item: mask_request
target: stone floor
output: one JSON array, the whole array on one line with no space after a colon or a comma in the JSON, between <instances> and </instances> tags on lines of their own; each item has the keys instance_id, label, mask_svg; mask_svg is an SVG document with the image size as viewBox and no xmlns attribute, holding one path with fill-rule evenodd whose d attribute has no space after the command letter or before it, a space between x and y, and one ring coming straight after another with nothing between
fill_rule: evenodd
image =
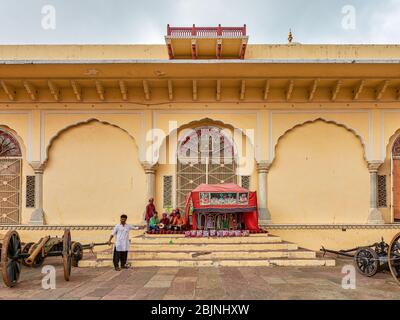
<instances>
[{"instance_id":1,"label":"stone floor","mask_svg":"<svg viewBox=\"0 0 400 320\"><path fill-rule=\"evenodd\" d=\"M67 282L63 280L62 266L58 258L49 258L45 264L53 264L56 268L56 290L44 290L41 286L42 278L41 269L33 269L23 268L19 284L13 288L0 287L0 299L80 299L84 300L95 299L148 299L152 300L169 299L173 300L202 299L206 300L211 299L305 299L400 299L400 287L388 272L376 274L372 279L356 274L356 289L343 289L341 285L343 276L342 267L346 264L351 264L351 260L338 260L337 267L252 267L230 268L226 267L196 268L137 268L117 272L109 268L74 268L72 274L71 281Z\"/></svg>"}]
</instances>

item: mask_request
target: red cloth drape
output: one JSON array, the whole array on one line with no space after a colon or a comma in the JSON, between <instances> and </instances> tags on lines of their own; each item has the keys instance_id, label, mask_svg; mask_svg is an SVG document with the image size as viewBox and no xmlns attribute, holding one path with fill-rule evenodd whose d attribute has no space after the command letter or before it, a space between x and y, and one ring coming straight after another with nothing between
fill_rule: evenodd
<instances>
[{"instance_id":1,"label":"red cloth drape","mask_svg":"<svg viewBox=\"0 0 400 320\"><path fill-rule=\"evenodd\" d=\"M259 230L258 220L257 196L256 192L252 192L235 184L222 184L214 185L202 184L196 188L188 194L186 201L186 209L185 211L186 221L189 221L190 204L192 203L194 209L208 209L212 212L212 209L227 209L229 212L229 209L239 212L238 206L237 204L231 205L200 205L200 192L205 192L216 193L220 192L225 193L234 193L247 192L249 195L248 201L248 205L240 206L240 208L243 208L244 220L246 229L251 230ZM192 215L192 229L197 229L196 219L196 215L194 212ZM251 211L247 211L253 208L255 209Z\"/></svg>"}]
</instances>

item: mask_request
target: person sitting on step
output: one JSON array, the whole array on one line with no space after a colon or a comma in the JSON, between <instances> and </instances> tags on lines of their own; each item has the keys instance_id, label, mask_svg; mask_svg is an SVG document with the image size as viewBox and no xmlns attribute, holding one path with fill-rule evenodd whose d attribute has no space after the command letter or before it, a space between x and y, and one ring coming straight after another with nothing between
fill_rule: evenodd
<instances>
[{"instance_id":1,"label":"person sitting on step","mask_svg":"<svg viewBox=\"0 0 400 320\"><path fill-rule=\"evenodd\" d=\"M183 230L185 227L185 220L181 215L179 209L176 213L176 217L175 217L172 225L175 230Z\"/></svg>"},{"instance_id":2,"label":"person sitting on step","mask_svg":"<svg viewBox=\"0 0 400 320\"><path fill-rule=\"evenodd\" d=\"M159 224L160 222L158 217L158 213L156 210L151 218L150 217L149 224L149 231L153 231L153 230L157 232L159 231Z\"/></svg>"},{"instance_id":3,"label":"person sitting on step","mask_svg":"<svg viewBox=\"0 0 400 320\"><path fill-rule=\"evenodd\" d=\"M170 220L167 215L168 214L164 212L162 215L162 219L160 220L160 224L164 225L163 226L162 230L166 230L168 229L170 224Z\"/></svg>"},{"instance_id":4,"label":"person sitting on step","mask_svg":"<svg viewBox=\"0 0 400 320\"><path fill-rule=\"evenodd\" d=\"M169 216L169 227L171 227L173 223L174 219L176 215L176 211L177 210L173 209Z\"/></svg>"}]
</instances>

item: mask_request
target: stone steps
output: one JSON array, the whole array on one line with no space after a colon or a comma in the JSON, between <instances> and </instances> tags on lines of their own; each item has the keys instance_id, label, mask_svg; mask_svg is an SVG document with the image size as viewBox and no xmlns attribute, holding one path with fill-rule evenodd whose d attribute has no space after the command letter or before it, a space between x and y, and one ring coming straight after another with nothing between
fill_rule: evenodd
<instances>
[{"instance_id":1,"label":"stone steps","mask_svg":"<svg viewBox=\"0 0 400 320\"><path fill-rule=\"evenodd\" d=\"M162 236L158 237L152 236L151 237L145 236L139 237L131 238L132 245L145 244L221 244L226 243L235 244L258 243L278 243L282 242L281 237L271 236L266 236L262 237L258 236L240 237L235 237L217 238L213 237L207 238L199 238L177 237L172 237Z\"/></svg>"},{"instance_id":2,"label":"stone steps","mask_svg":"<svg viewBox=\"0 0 400 320\"><path fill-rule=\"evenodd\" d=\"M213 243L180 244L176 243L170 244L162 244L146 243L134 244L130 246L130 251L169 251L173 250L177 252L181 252L182 251L186 252L199 251L239 251L262 250L297 250L298 248L297 244L285 242L271 243L265 243L261 242L253 243L245 243L241 244L235 243L217 243L213 242Z\"/></svg>"},{"instance_id":3,"label":"stone steps","mask_svg":"<svg viewBox=\"0 0 400 320\"><path fill-rule=\"evenodd\" d=\"M223 266L230 267L261 266L265 267L272 266L335 266L335 260L317 258L315 252L298 248L297 244L283 241L280 237L273 236L265 234L252 234L248 237L206 238L187 238L182 235L146 235L132 238L128 260L133 267L202 267ZM96 259L79 261L79 267L112 267L112 250L108 250L96 253Z\"/></svg>"},{"instance_id":4,"label":"stone steps","mask_svg":"<svg viewBox=\"0 0 400 320\"><path fill-rule=\"evenodd\" d=\"M234 259L236 260L228 259L204 260L177 260L163 259L153 260L155 259L130 260L131 266L136 267L214 267L218 266L233 267L243 267L247 266L252 267L266 267L279 266L283 267L294 266L298 267L300 266L304 267L309 266L335 266L335 261L331 259L289 259L285 258L281 259L275 258L277 259ZM79 267L112 267L113 264L112 260L83 260L79 262Z\"/></svg>"},{"instance_id":5,"label":"stone steps","mask_svg":"<svg viewBox=\"0 0 400 320\"><path fill-rule=\"evenodd\" d=\"M173 259L186 260L190 259L197 260L230 259L236 259L240 260L247 259L257 259L280 258L307 258L312 259L316 258L316 254L314 251L300 250L271 250L269 251L219 251L215 252L207 251L186 251L181 252L171 251L156 251L152 252L142 251L131 251L128 255L128 259L138 260L145 259ZM113 255L112 252L101 252L97 254L97 259L107 260L111 260Z\"/></svg>"}]
</instances>

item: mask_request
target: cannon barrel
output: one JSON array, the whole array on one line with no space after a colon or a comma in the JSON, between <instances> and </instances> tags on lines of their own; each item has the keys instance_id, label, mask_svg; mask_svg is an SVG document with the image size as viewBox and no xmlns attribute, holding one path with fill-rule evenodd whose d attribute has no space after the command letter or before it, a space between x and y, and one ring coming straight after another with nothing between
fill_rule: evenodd
<instances>
[{"instance_id":1,"label":"cannon barrel","mask_svg":"<svg viewBox=\"0 0 400 320\"><path fill-rule=\"evenodd\" d=\"M34 263L35 260L37 255L40 253L41 253L43 247L50 238L50 236L46 236L48 237L44 237L39 243L34 250L26 260L25 258L25 263L30 266Z\"/></svg>"}]
</instances>

